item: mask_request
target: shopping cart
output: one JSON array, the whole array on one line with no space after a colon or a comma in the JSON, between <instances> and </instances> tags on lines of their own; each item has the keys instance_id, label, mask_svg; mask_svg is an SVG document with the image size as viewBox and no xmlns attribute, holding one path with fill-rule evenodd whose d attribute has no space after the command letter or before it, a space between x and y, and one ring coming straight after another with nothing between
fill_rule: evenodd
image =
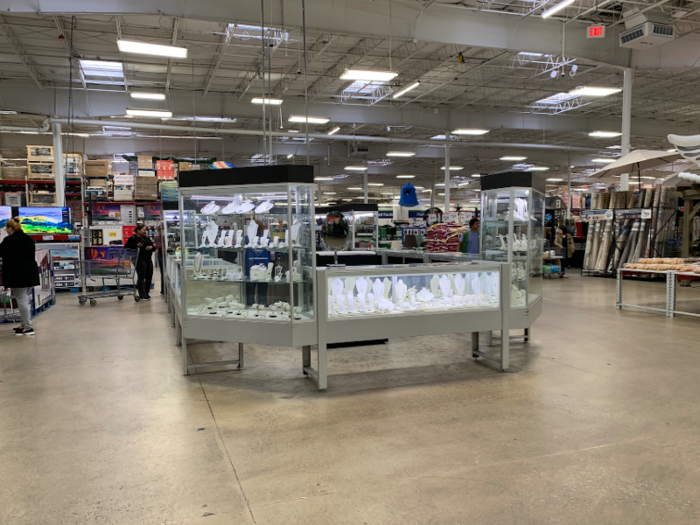
<instances>
[{"instance_id":1,"label":"shopping cart","mask_svg":"<svg viewBox=\"0 0 700 525\"><path fill-rule=\"evenodd\" d=\"M80 305L84 305L89 299L91 306L95 306L98 298L117 297L118 300L122 300L124 296L132 294L136 302L140 301L136 284L136 263L138 255L138 250L132 250L121 248L111 248L110 253L110 258L103 260L85 260L81 261L83 279L85 279L85 287L100 287L99 291L79 293L78 297ZM124 288L129 285L133 286L131 290Z\"/></svg>"}]
</instances>

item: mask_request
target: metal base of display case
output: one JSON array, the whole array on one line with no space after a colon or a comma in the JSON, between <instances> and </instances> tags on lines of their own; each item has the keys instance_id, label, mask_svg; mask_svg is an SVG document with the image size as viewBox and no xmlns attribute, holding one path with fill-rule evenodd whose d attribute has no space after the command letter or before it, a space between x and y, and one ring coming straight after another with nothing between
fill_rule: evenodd
<instances>
[{"instance_id":1,"label":"metal base of display case","mask_svg":"<svg viewBox=\"0 0 700 525\"><path fill-rule=\"evenodd\" d=\"M542 312L542 297L538 296L528 307L512 307L510 310L510 329L529 329Z\"/></svg>"}]
</instances>

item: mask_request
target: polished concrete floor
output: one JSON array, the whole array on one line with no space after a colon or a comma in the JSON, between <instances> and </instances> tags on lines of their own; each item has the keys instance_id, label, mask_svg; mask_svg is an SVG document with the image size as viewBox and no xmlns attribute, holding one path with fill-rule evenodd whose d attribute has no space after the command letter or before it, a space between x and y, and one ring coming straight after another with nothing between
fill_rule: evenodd
<instances>
[{"instance_id":1,"label":"polished concrete floor","mask_svg":"<svg viewBox=\"0 0 700 525\"><path fill-rule=\"evenodd\" d=\"M61 295L57 305L36 318L36 337L13 337L8 324L0 325L0 523L4 525L115 524L259 525L416 524L648 525L700 523L700 319L690 318L667 319L655 313L616 309L614 280L575 277L544 282L544 312L533 328L533 340L527 346L514 339L510 373L502 373L488 363L471 361L468 335L394 340L387 346L331 350L329 357L330 390L321 394L300 373L300 349L248 346L245 370L181 376L180 358L164 303L101 300L96 307L78 306L76 295ZM626 299L651 302L663 297L662 283L625 282ZM194 361L235 357L235 345L190 345ZM688 304L700 299L700 290L683 289L680 298Z\"/></svg>"}]
</instances>

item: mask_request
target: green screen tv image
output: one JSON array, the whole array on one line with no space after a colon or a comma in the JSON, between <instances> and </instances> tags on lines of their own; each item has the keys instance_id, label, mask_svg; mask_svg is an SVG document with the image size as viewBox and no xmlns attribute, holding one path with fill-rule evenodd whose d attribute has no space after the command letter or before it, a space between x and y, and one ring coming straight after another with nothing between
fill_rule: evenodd
<instances>
[{"instance_id":1,"label":"green screen tv image","mask_svg":"<svg viewBox=\"0 0 700 525\"><path fill-rule=\"evenodd\" d=\"M28 234L71 234L72 230L70 218L70 208L48 207L19 207L19 216L23 231Z\"/></svg>"}]
</instances>

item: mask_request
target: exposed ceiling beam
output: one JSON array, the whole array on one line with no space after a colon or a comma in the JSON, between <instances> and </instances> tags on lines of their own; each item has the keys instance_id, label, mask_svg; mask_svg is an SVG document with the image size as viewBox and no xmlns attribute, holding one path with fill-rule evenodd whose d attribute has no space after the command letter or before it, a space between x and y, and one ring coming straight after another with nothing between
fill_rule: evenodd
<instances>
[{"instance_id":1,"label":"exposed ceiling beam","mask_svg":"<svg viewBox=\"0 0 700 525\"><path fill-rule=\"evenodd\" d=\"M69 56L69 60L73 63L73 67L81 82L83 87L87 95L87 86L83 72L77 60L73 62L72 61L71 52L72 54L71 46L68 33L64 30L62 22L59 16L54 16L53 18L56 26L59 32L59 35L63 37L63 42L65 46Z\"/></svg>"},{"instance_id":2,"label":"exposed ceiling beam","mask_svg":"<svg viewBox=\"0 0 700 525\"><path fill-rule=\"evenodd\" d=\"M34 61L26 52L24 48L11 25L7 21L5 17L0 17L0 32L6 39L10 47L40 89L43 89L43 78Z\"/></svg>"},{"instance_id":3,"label":"exposed ceiling beam","mask_svg":"<svg viewBox=\"0 0 700 525\"><path fill-rule=\"evenodd\" d=\"M202 98L205 98L208 93L217 71L221 65L225 56L228 47L234 34L231 26L227 24L225 27L225 33L222 37L222 40L216 51L211 67L205 80L202 94Z\"/></svg>"},{"instance_id":4,"label":"exposed ceiling beam","mask_svg":"<svg viewBox=\"0 0 700 525\"><path fill-rule=\"evenodd\" d=\"M171 57L168 60L166 78L166 82L165 86L166 96L167 98L169 96L169 92L172 80L172 65L173 61ZM178 34L180 19L175 16L173 23L173 30L172 39L171 43L173 46L177 44Z\"/></svg>"},{"instance_id":5,"label":"exposed ceiling beam","mask_svg":"<svg viewBox=\"0 0 700 525\"><path fill-rule=\"evenodd\" d=\"M303 59L300 59L295 65L290 68L275 88L273 92L274 96L279 97L285 94L287 91L300 76L303 71ZM323 33L307 50L307 65L311 63L322 54L334 43L336 38L333 34Z\"/></svg>"},{"instance_id":6,"label":"exposed ceiling beam","mask_svg":"<svg viewBox=\"0 0 700 525\"><path fill-rule=\"evenodd\" d=\"M121 16L115 17L117 37L120 41L122 39ZM129 84L127 76L127 72L126 61L123 65L123 73L124 87L124 91L129 92Z\"/></svg>"}]
</instances>

